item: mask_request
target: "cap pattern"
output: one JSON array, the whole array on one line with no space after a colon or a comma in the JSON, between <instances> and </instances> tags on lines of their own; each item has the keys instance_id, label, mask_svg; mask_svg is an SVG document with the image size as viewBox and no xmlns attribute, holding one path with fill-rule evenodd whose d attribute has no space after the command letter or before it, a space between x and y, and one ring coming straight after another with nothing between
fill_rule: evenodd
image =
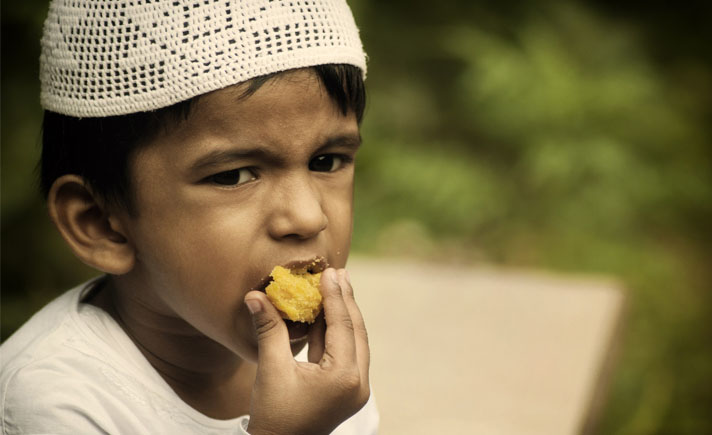
<instances>
[{"instance_id":1,"label":"cap pattern","mask_svg":"<svg viewBox=\"0 0 712 435\"><path fill-rule=\"evenodd\" d=\"M153 110L262 75L297 68L325 64L343 63L357 66L366 74L366 58L351 11L344 0L103 0L52 0L45 23L40 61L41 103L45 109L77 117L99 117Z\"/></svg>"}]
</instances>

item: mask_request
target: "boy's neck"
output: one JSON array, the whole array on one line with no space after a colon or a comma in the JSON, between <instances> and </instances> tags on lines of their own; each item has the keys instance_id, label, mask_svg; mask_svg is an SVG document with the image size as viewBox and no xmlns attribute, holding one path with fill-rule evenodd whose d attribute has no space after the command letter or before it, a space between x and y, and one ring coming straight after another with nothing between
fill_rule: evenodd
<instances>
[{"instance_id":1,"label":"boy's neck","mask_svg":"<svg viewBox=\"0 0 712 435\"><path fill-rule=\"evenodd\" d=\"M256 373L256 365L245 361L223 346L202 334L186 323L153 311L140 301L126 296L126 292L117 291L115 283L110 276L87 302L104 310L114 318L158 373L184 402L205 415L218 419L235 418L248 413L250 396Z\"/></svg>"}]
</instances>

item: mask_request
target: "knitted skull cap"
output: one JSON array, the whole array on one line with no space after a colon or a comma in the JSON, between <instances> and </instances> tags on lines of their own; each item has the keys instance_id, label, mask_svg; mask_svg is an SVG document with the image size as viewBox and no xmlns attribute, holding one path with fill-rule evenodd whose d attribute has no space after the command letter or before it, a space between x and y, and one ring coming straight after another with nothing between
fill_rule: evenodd
<instances>
[{"instance_id":1,"label":"knitted skull cap","mask_svg":"<svg viewBox=\"0 0 712 435\"><path fill-rule=\"evenodd\" d=\"M45 109L76 117L100 117L154 110L263 75L291 69L326 64L350 64L360 68L365 78L366 58L351 11L345 0L52 0L44 27L40 60L41 104Z\"/></svg>"}]
</instances>

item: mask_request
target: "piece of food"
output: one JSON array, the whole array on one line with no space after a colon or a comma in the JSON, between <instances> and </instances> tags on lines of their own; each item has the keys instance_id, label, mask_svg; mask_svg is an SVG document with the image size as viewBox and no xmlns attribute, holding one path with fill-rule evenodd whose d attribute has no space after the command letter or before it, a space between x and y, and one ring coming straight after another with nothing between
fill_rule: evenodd
<instances>
[{"instance_id":1,"label":"piece of food","mask_svg":"<svg viewBox=\"0 0 712 435\"><path fill-rule=\"evenodd\" d=\"M319 288L321 273L310 273L307 269L292 271L281 266L275 266L270 274L272 281L265 289L267 295L272 304L281 312L282 317L293 321L313 323L322 308L322 298Z\"/></svg>"}]
</instances>

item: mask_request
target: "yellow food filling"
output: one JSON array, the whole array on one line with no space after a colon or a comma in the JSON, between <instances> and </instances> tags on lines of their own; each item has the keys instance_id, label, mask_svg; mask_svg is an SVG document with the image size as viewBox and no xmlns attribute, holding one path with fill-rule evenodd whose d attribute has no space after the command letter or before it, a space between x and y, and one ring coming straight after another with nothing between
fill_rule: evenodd
<instances>
[{"instance_id":1,"label":"yellow food filling","mask_svg":"<svg viewBox=\"0 0 712 435\"><path fill-rule=\"evenodd\" d=\"M312 274L306 271L291 271L281 266L275 266L270 275L274 279L266 288L266 293L270 301L281 313L283 318L295 321L313 323L322 308L322 298L319 288L321 273Z\"/></svg>"}]
</instances>

